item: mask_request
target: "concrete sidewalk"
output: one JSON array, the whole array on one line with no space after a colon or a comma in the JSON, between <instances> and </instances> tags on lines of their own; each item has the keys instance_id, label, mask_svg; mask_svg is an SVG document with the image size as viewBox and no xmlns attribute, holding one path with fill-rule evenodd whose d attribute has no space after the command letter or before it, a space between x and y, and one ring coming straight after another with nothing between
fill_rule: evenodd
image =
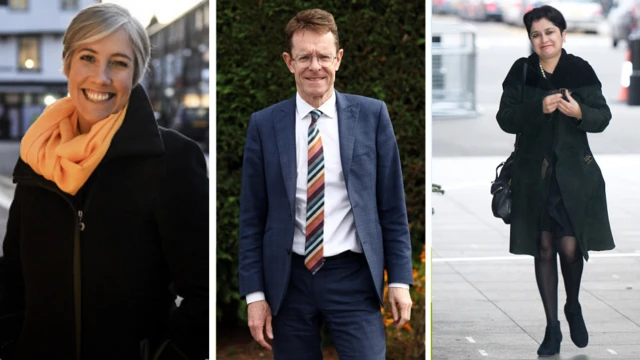
<instances>
[{"instance_id":1,"label":"concrete sidewalk","mask_svg":"<svg viewBox=\"0 0 640 360\"><path fill-rule=\"evenodd\" d=\"M433 311L432 320L432 359L538 359L536 351L544 336L546 322L543 308L537 288L532 257L508 254L509 227L499 219L493 217L490 208L490 184L495 175L494 168L509 155L507 151L502 156L434 157L432 164L433 183L442 185L446 193L442 196L434 195L432 286ZM581 350L571 342L568 325L562 311L565 300L564 286L561 274L558 288L559 317L563 334L561 355L551 358L580 360L605 359L640 359L640 155L600 155L596 151L596 159L603 172L607 187L609 213L617 248L608 252L590 252L591 259L584 268L580 298L590 338L589 345Z\"/></svg>"}]
</instances>

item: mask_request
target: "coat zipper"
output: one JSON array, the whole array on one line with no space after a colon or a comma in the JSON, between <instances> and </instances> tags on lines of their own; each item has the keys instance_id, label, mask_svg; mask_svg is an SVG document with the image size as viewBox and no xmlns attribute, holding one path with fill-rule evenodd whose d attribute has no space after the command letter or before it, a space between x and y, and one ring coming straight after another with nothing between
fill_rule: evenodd
<instances>
[{"instance_id":1,"label":"coat zipper","mask_svg":"<svg viewBox=\"0 0 640 360\"><path fill-rule=\"evenodd\" d=\"M82 219L83 215L83 210L76 211L76 207L63 192L56 188L32 179L15 177L16 183L21 183L27 185L31 185L43 188L53 192L61 196L69 205L74 214L75 221L74 228L73 261L73 277L74 299L74 307L76 346L76 359L81 360L81 284L81 239L80 232L84 230L85 226Z\"/></svg>"},{"instance_id":2,"label":"coat zipper","mask_svg":"<svg viewBox=\"0 0 640 360\"><path fill-rule=\"evenodd\" d=\"M81 238L80 233L84 231L85 225L83 221L83 211L78 209L77 216L77 221L78 225L76 228L74 240L74 294L76 339L76 359L81 360L81 317L82 313L81 284Z\"/></svg>"}]
</instances>

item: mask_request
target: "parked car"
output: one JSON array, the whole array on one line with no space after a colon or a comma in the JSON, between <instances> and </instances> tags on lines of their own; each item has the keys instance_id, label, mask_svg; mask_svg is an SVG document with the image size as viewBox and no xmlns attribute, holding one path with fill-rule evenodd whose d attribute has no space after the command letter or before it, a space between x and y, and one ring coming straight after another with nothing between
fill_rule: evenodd
<instances>
[{"instance_id":1,"label":"parked car","mask_svg":"<svg viewBox=\"0 0 640 360\"><path fill-rule=\"evenodd\" d=\"M539 0L504 0L502 3L502 8L503 22L510 25L518 26L523 27L523 17L525 13L536 7L543 5L543 3Z\"/></svg>"},{"instance_id":2,"label":"parked car","mask_svg":"<svg viewBox=\"0 0 640 360\"><path fill-rule=\"evenodd\" d=\"M630 33L638 27L638 6L639 8L638 0L620 0L619 2L614 3L608 15L607 20L610 26L612 42L613 47L616 47L620 40L627 40Z\"/></svg>"},{"instance_id":3,"label":"parked car","mask_svg":"<svg viewBox=\"0 0 640 360\"><path fill-rule=\"evenodd\" d=\"M433 14L449 14L456 15L458 10L457 10L453 1L451 0L432 0L432 10Z\"/></svg>"},{"instance_id":4,"label":"parked car","mask_svg":"<svg viewBox=\"0 0 640 360\"><path fill-rule=\"evenodd\" d=\"M208 141L209 121L209 107L190 107L180 106L177 111L171 125L171 128L194 140L199 142Z\"/></svg>"},{"instance_id":5,"label":"parked car","mask_svg":"<svg viewBox=\"0 0 640 360\"><path fill-rule=\"evenodd\" d=\"M550 0L545 3L555 8L563 14L567 23L567 31L584 31L590 33L597 33L601 24L604 20L603 15L603 9L599 0Z\"/></svg>"},{"instance_id":6,"label":"parked car","mask_svg":"<svg viewBox=\"0 0 640 360\"><path fill-rule=\"evenodd\" d=\"M458 15L463 19L475 21L486 21L491 20L498 21L502 21L502 11L501 4L502 0L463 0L461 3L461 7Z\"/></svg>"}]
</instances>

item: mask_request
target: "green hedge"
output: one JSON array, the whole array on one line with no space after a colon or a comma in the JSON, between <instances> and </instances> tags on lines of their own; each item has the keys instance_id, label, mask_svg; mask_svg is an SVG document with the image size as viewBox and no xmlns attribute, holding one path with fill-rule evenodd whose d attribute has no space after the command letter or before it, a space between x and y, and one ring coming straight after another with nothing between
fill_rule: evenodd
<instances>
[{"instance_id":1,"label":"green hedge","mask_svg":"<svg viewBox=\"0 0 640 360\"><path fill-rule=\"evenodd\" d=\"M413 249L416 259L422 251L425 233L425 130L425 1L387 1L243 1L217 0L217 67L216 71L217 91L217 205L217 323L238 323L246 320L246 309L238 294L238 221L243 149L248 121L252 113L295 95L295 81L282 59L282 53L288 49L283 28L298 11L310 8L321 8L333 14L337 23L344 55L340 68L336 76L336 89L341 92L362 95L386 101L400 150Z\"/></svg>"}]
</instances>

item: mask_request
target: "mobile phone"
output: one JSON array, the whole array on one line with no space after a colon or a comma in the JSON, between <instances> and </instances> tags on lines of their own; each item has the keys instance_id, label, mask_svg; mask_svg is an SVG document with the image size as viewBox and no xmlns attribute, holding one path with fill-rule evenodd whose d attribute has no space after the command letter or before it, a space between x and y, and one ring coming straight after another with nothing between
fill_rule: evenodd
<instances>
[{"instance_id":1,"label":"mobile phone","mask_svg":"<svg viewBox=\"0 0 640 360\"><path fill-rule=\"evenodd\" d=\"M549 91L548 95L561 94L562 94L562 99L566 101L569 101L567 95L568 90L565 88L562 88L558 89Z\"/></svg>"},{"instance_id":2,"label":"mobile phone","mask_svg":"<svg viewBox=\"0 0 640 360\"><path fill-rule=\"evenodd\" d=\"M559 89L559 90L562 95L562 99L565 101L569 102L567 95L568 90L566 88L563 88Z\"/></svg>"}]
</instances>

